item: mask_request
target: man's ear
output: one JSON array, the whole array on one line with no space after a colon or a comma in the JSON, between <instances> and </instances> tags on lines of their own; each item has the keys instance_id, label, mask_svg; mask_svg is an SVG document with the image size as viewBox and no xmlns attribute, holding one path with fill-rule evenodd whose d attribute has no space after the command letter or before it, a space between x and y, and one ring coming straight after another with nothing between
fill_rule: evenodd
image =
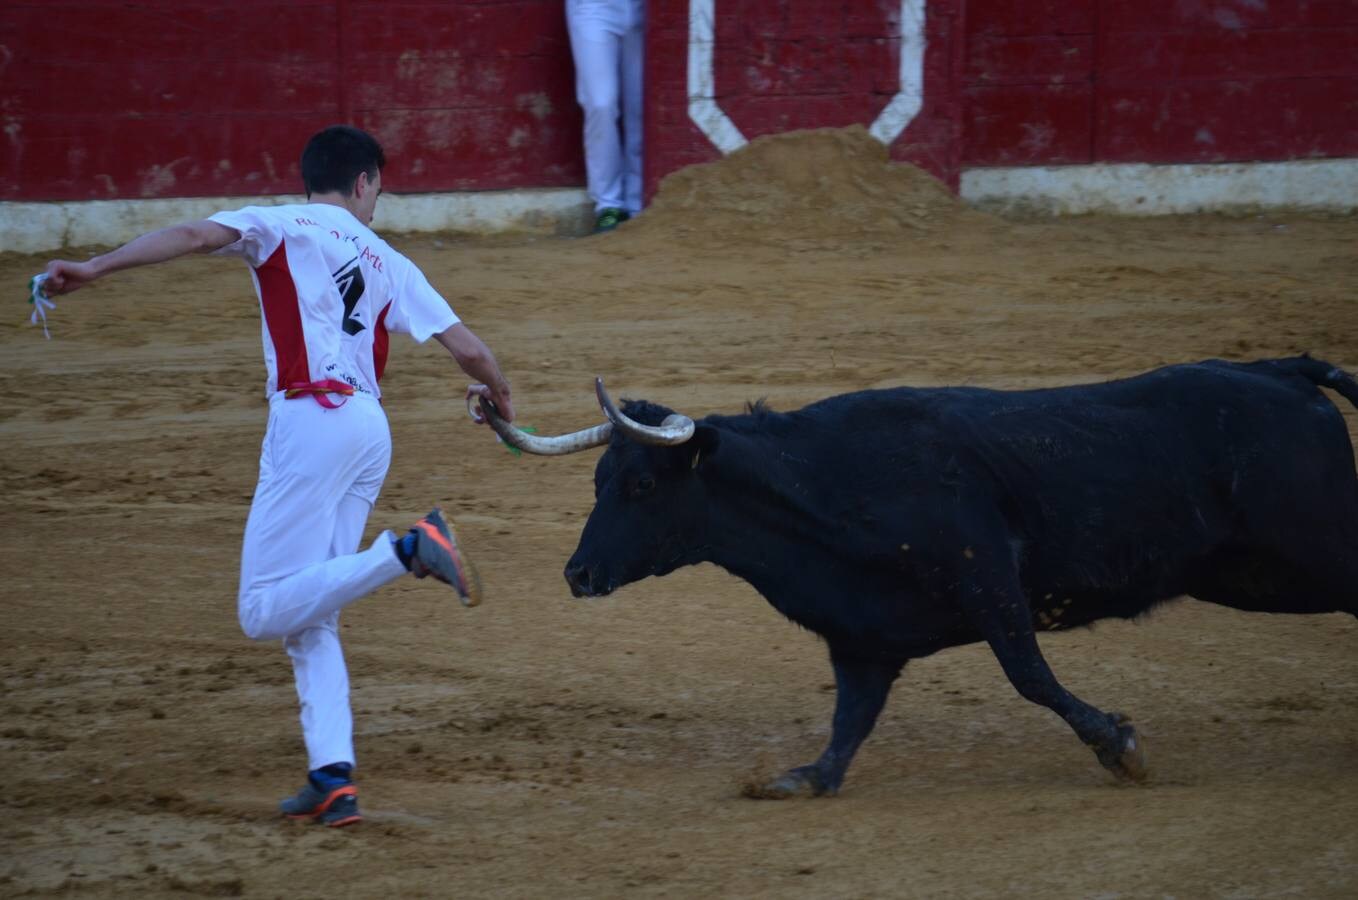
<instances>
[{"instance_id":1,"label":"man's ear","mask_svg":"<svg viewBox=\"0 0 1358 900\"><path fill-rule=\"evenodd\" d=\"M355 181L353 195L355 199L362 199L368 191L372 189L371 183L367 171L360 171Z\"/></svg>"},{"instance_id":2,"label":"man's ear","mask_svg":"<svg viewBox=\"0 0 1358 900\"><path fill-rule=\"evenodd\" d=\"M697 425L694 434L684 445L690 454L689 463L691 469L700 470L704 460L711 457L717 451L720 441L718 430L709 425Z\"/></svg>"}]
</instances>

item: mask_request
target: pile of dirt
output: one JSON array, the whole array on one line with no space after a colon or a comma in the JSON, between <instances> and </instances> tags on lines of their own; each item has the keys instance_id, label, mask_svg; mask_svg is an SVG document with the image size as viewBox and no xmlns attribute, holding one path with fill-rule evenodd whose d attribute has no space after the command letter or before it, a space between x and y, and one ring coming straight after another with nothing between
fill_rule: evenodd
<instances>
[{"instance_id":1,"label":"pile of dirt","mask_svg":"<svg viewBox=\"0 0 1358 900\"><path fill-rule=\"evenodd\" d=\"M701 241L875 238L951 231L960 225L996 224L998 220L970 209L934 176L913 165L889 161L888 148L858 125L846 128L806 130L763 136L717 162L690 166L666 177L647 212L624 230L638 237L684 241Z\"/></svg>"}]
</instances>

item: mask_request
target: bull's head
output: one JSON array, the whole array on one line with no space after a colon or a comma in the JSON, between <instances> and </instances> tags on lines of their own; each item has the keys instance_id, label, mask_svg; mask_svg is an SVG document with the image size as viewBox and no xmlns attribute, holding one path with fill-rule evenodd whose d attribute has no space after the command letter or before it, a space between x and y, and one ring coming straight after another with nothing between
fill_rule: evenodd
<instances>
[{"instance_id":1,"label":"bull's head","mask_svg":"<svg viewBox=\"0 0 1358 900\"><path fill-rule=\"evenodd\" d=\"M500 417L494 407L481 397L478 419L485 419L506 443L525 452L543 455L559 455L608 444L595 472L595 506L586 522L577 548L566 566L565 576L574 596L603 596L628 583L652 575L662 575L697 560L702 547L701 528L706 506L698 480L692 471L700 450L701 439L694 440L696 426L692 419L651 403L628 403L626 413L619 409L605 390L601 379L596 378L596 394L607 421L585 430L552 437L524 433Z\"/></svg>"}]
</instances>

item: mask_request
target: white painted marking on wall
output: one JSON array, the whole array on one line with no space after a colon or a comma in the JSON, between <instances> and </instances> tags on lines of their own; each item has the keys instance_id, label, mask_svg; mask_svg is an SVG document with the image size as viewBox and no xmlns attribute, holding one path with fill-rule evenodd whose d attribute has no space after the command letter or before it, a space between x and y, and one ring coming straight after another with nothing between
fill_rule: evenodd
<instances>
[{"instance_id":1,"label":"white painted marking on wall","mask_svg":"<svg viewBox=\"0 0 1358 900\"><path fill-rule=\"evenodd\" d=\"M900 20L900 66L898 91L869 128L869 132L888 147L901 134L922 108L924 88L925 22L925 0L902 0Z\"/></svg>"},{"instance_id":2,"label":"white painted marking on wall","mask_svg":"<svg viewBox=\"0 0 1358 900\"><path fill-rule=\"evenodd\" d=\"M687 79L689 117L723 154L728 154L748 143L745 137L720 107L716 99L713 61L715 49L715 0L690 0L689 45ZM898 91L868 129L869 133L888 146L900 135L922 108L925 41L925 0L902 0L900 18L900 62Z\"/></svg>"},{"instance_id":3,"label":"white painted marking on wall","mask_svg":"<svg viewBox=\"0 0 1358 900\"><path fill-rule=\"evenodd\" d=\"M717 148L724 154L728 154L745 145L746 139L715 101L713 61L715 44L714 0L690 0L690 16L687 81L689 117Z\"/></svg>"}]
</instances>

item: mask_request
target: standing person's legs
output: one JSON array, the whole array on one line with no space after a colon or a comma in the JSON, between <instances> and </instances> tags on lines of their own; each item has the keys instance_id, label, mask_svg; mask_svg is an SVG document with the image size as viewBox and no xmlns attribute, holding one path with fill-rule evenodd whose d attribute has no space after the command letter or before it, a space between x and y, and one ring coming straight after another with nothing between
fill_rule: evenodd
<instances>
[{"instance_id":1,"label":"standing person's legs","mask_svg":"<svg viewBox=\"0 0 1358 900\"><path fill-rule=\"evenodd\" d=\"M625 209L623 155L619 123L621 98L619 79L621 32L615 4L604 0L566 0L567 19L576 73L577 99L584 113L584 145L588 191L594 202L596 213L608 208Z\"/></svg>"},{"instance_id":2,"label":"standing person's legs","mask_svg":"<svg viewBox=\"0 0 1358 900\"><path fill-rule=\"evenodd\" d=\"M631 0L634 20L621 39L621 61L623 136L624 208L631 216L641 212L643 202L643 133L645 18L645 3L640 0Z\"/></svg>"}]
</instances>

